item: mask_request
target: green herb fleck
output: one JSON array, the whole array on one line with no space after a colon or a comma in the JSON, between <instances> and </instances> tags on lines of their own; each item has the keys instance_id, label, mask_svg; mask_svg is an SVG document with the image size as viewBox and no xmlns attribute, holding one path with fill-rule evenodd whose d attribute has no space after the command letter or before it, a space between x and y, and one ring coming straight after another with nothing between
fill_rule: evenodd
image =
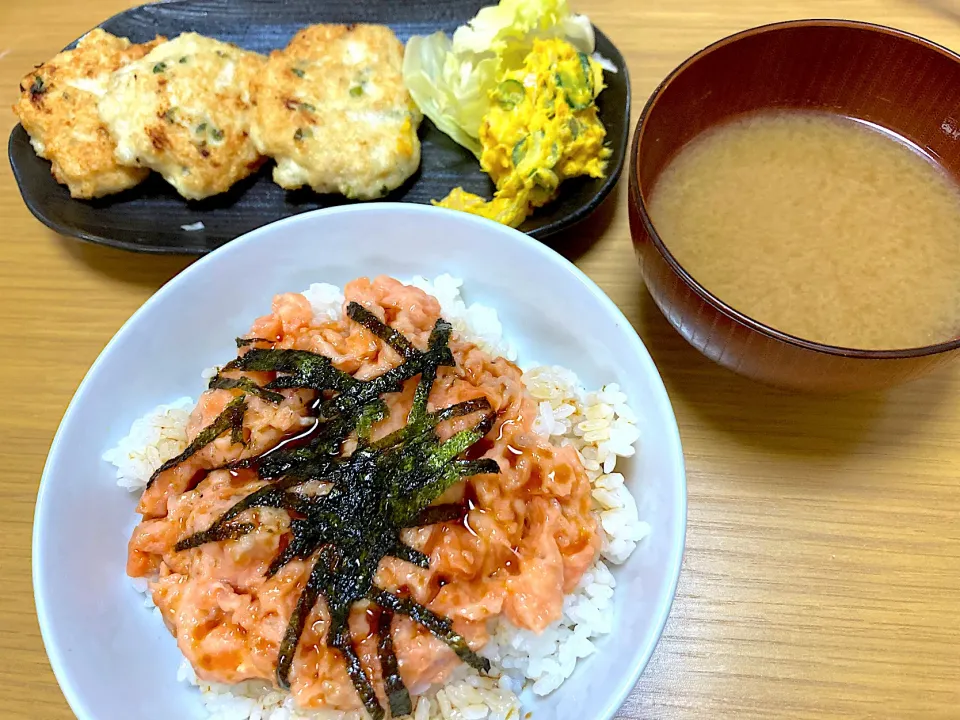
<instances>
[{"instance_id":1,"label":"green herb fleck","mask_svg":"<svg viewBox=\"0 0 960 720\"><path fill-rule=\"evenodd\" d=\"M305 111L313 113L316 112L316 107L310 103L304 102L299 102L299 108Z\"/></svg>"},{"instance_id":2,"label":"green herb fleck","mask_svg":"<svg viewBox=\"0 0 960 720\"><path fill-rule=\"evenodd\" d=\"M202 134L206 131L207 127L207 123L203 122L198 125L196 129L197 134Z\"/></svg>"},{"instance_id":3,"label":"green herb fleck","mask_svg":"<svg viewBox=\"0 0 960 720\"><path fill-rule=\"evenodd\" d=\"M29 90L31 95L31 99L35 99L46 92L47 89L44 80L39 76L35 76L34 80Z\"/></svg>"},{"instance_id":4,"label":"green herb fleck","mask_svg":"<svg viewBox=\"0 0 960 720\"><path fill-rule=\"evenodd\" d=\"M523 101L526 95L526 91L523 85L520 81L513 79L507 79L500 83L496 91L497 98L501 106L505 109L511 109L515 107Z\"/></svg>"},{"instance_id":5,"label":"green herb fleck","mask_svg":"<svg viewBox=\"0 0 960 720\"><path fill-rule=\"evenodd\" d=\"M313 131L309 128L298 128L294 134L294 141L299 142L313 137Z\"/></svg>"},{"instance_id":6,"label":"green herb fleck","mask_svg":"<svg viewBox=\"0 0 960 720\"><path fill-rule=\"evenodd\" d=\"M210 132L211 138L215 141L219 141L223 140L224 136L223 130L217 128L213 128Z\"/></svg>"},{"instance_id":7,"label":"green herb fleck","mask_svg":"<svg viewBox=\"0 0 960 720\"><path fill-rule=\"evenodd\" d=\"M295 75L300 78L304 78L305 74L304 70L297 68L293 67L295 68L291 68L291 72Z\"/></svg>"},{"instance_id":8,"label":"green herb fleck","mask_svg":"<svg viewBox=\"0 0 960 720\"><path fill-rule=\"evenodd\" d=\"M523 161L527 154L527 149L529 138L529 136L524 136L515 144L512 150L511 157L514 167L518 167Z\"/></svg>"},{"instance_id":9,"label":"green herb fleck","mask_svg":"<svg viewBox=\"0 0 960 720\"><path fill-rule=\"evenodd\" d=\"M175 106L169 108L164 114L164 119L169 123L175 123L176 115L178 108Z\"/></svg>"},{"instance_id":10,"label":"green herb fleck","mask_svg":"<svg viewBox=\"0 0 960 720\"><path fill-rule=\"evenodd\" d=\"M554 192L559 184L559 178L553 171L547 168L536 168L531 176L533 183L539 189L549 192Z\"/></svg>"},{"instance_id":11,"label":"green herb fleck","mask_svg":"<svg viewBox=\"0 0 960 720\"><path fill-rule=\"evenodd\" d=\"M153 67L153 73L156 74L163 73L167 68L167 64L164 62L157 62Z\"/></svg>"},{"instance_id":12,"label":"green herb fleck","mask_svg":"<svg viewBox=\"0 0 960 720\"><path fill-rule=\"evenodd\" d=\"M352 85L349 90L350 95L354 97L359 97L363 95L364 91L363 85Z\"/></svg>"},{"instance_id":13,"label":"green herb fleck","mask_svg":"<svg viewBox=\"0 0 960 720\"><path fill-rule=\"evenodd\" d=\"M188 61L188 56L181 56L178 62L181 64L186 64Z\"/></svg>"},{"instance_id":14,"label":"green herb fleck","mask_svg":"<svg viewBox=\"0 0 960 720\"><path fill-rule=\"evenodd\" d=\"M554 76L556 84L563 89L566 101L573 110L583 110L594 103L594 88L593 75L589 58L583 53L578 53L579 63L573 67L567 66L562 67Z\"/></svg>"}]
</instances>

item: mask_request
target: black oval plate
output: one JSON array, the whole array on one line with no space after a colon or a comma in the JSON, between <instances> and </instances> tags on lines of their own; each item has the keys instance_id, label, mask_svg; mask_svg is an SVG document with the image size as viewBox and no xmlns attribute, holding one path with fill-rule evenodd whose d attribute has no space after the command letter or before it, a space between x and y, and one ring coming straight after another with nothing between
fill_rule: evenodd
<instances>
[{"instance_id":1,"label":"black oval plate","mask_svg":"<svg viewBox=\"0 0 960 720\"><path fill-rule=\"evenodd\" d=\"M49 162L36 156L21 125L12 131L8 149L11 166L26 205L41 222L63 235L139 252L182 254L203 254L255 228L287 216L350 202L341 196L318 195L308 190L285 191L271 181L272 163L225 194L197 202L184 200L155 173L133 190L92 201L76 201L51 176ZM289 0L275 3L262 0L176 0L133 8L101 23L105 30L141 43L161 34L172 38L181 32L194 31L264 53L283 47L300 28L315 23L376 23L389 25L402 41L439 30L449 33L473 17L486 2L475 0ZM627 148L630 110L630 83L624 59L607 37L597 30L597 51L616 65L617 73L605 72L606 87L597 100L612 152L607 179L577 178L564 183L557 199L527 220L520 229L541 240L580 221L596 209L619 180ZM403 186L384 199L425 204L443 197L456 186L490 198L494 187L473 156L425 120L421 128L422 158L420 170ZM205 229L188 232L182 228L202 221Z\"/></svg>"}]
</instances>

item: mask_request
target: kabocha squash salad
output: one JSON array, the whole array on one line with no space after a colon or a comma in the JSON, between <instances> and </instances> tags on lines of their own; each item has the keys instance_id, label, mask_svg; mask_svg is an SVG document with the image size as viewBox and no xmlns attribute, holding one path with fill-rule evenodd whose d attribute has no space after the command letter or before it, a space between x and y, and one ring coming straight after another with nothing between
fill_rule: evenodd
<instances>
[{"instance_id":1,"label":"kabocha squash salad","mask_svg":"<svg viewBox=\"0 0 960 720\"><path fill-rule=\"evenodd\" d=\"M598 115L596 99L604 87L602 66L590 56L596 43L588 18L571 14L565 0L503 0L498 6L482 9L475 19L455 32L452 41L441 32L428 37L413 37L407 44L403 75L413 97L423 111L442 131L478 156L482 169L489 174L497 189L491 201L458 188L435 204L480 215L514 227L519 226L535 209L553 201L563 180L579 176L604 177L610 150L605 145L606 131Z\"/></svg>"},{"instance_id":2,"label":"kabocha squash salad","mask_svg":"<svg viewBox=\"0 0 960 720\"><path fill-rule=\"evenodd\" d=\"M521 224L533 211L555 199L560 183L567 179L583 175L603 178L610 149L604 146L605 130L597 114L596 97L603 87L603 70L597 63L564 40L536 41L521 70L508 72L494 92L494 103L480 127L481 168L491 176L498 190L490 202L458 187L436 205L466 211L515 227Z\"/></svg>"}]
</instances>

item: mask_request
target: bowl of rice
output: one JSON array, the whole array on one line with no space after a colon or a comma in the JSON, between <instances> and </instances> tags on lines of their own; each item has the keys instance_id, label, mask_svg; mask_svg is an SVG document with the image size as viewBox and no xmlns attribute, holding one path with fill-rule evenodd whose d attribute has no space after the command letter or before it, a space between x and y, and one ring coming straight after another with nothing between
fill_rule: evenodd
<instances>
[{"instance_id":1,"label":"bowl of rice","mask_svg":"<svg viewBox=\"0 0 960 720\"><path fill-rule=\"evenodd\" d=\"M79 720L196 718L200 720L361 720L381 713L376 701L359 704L348 681L335 703L331 679L314 672L314 692L237 663L226 672L211 672L208 652L193 654L184 608L175 605L196 577L137 539L202 492L206 478L174 491L156 478L234 441L241 456L256 439L239 440L226 433L200 449L198 419L210 397L247 398L236 378L222 380L253 345L266 357L295 346L290 303L298 309L297 337L347 326L361 301L395 331L415 334L415 326L384 307L401 292L425 323L444 323L458 365L463 351L478 354L516 380L525 438L570 460L581 483L592 545L579 548L554 608L528 621L522 612L499 612L499 604L465 620L434 616L434 636L469 626L467 654L451 652L443 670L411 682L414 663L389 625L410 699L407 716L413 720L607 720L614 715L646 666L666 622L679 574L685 536L686 496L683 459L676 420L657 370L630 323L594 283L562 257L522 233L476 217L435 208L387 203L306 213L253 231L196 263L161 289L121 329L92 366L65 414L48 456L37 503L33 544L34 589L41 631L55 675ZM252 592L219 578L218 591L250 602ZM257 644L276 659L277 643L266 629ZM307 647L293 661L294 677L303 679ZM291 575L302 596L306 576ZM225 535L217 539L241 545L245 538ZM182 530L197 518L171 520ZM384 697L379 669L375 672L378 697ZM269 326L271 338L256 336Z\"/></svg>"}]
</instances>

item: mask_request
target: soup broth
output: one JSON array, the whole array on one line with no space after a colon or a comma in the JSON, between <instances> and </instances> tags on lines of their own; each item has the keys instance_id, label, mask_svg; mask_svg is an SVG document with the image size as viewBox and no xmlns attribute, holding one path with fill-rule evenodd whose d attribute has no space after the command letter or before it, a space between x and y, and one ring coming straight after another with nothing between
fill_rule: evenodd
<instances>
[{"instance_id":1,"label":"soup broth","mask_svg":"<svg viewBox=\"0 0 960 720\"><path fill-rule=\"evenodd\" d=\"M948 340L960 333L960 191L948 176L916 148L869 124L824 113L781 111L749 115L707 131L683 148L667 167L651 192L649 213L660 238L690 275L727 304L764 324L801 338L839 346L864 349L897 349L922 346Z\"/></svg>"}]
</instances>

